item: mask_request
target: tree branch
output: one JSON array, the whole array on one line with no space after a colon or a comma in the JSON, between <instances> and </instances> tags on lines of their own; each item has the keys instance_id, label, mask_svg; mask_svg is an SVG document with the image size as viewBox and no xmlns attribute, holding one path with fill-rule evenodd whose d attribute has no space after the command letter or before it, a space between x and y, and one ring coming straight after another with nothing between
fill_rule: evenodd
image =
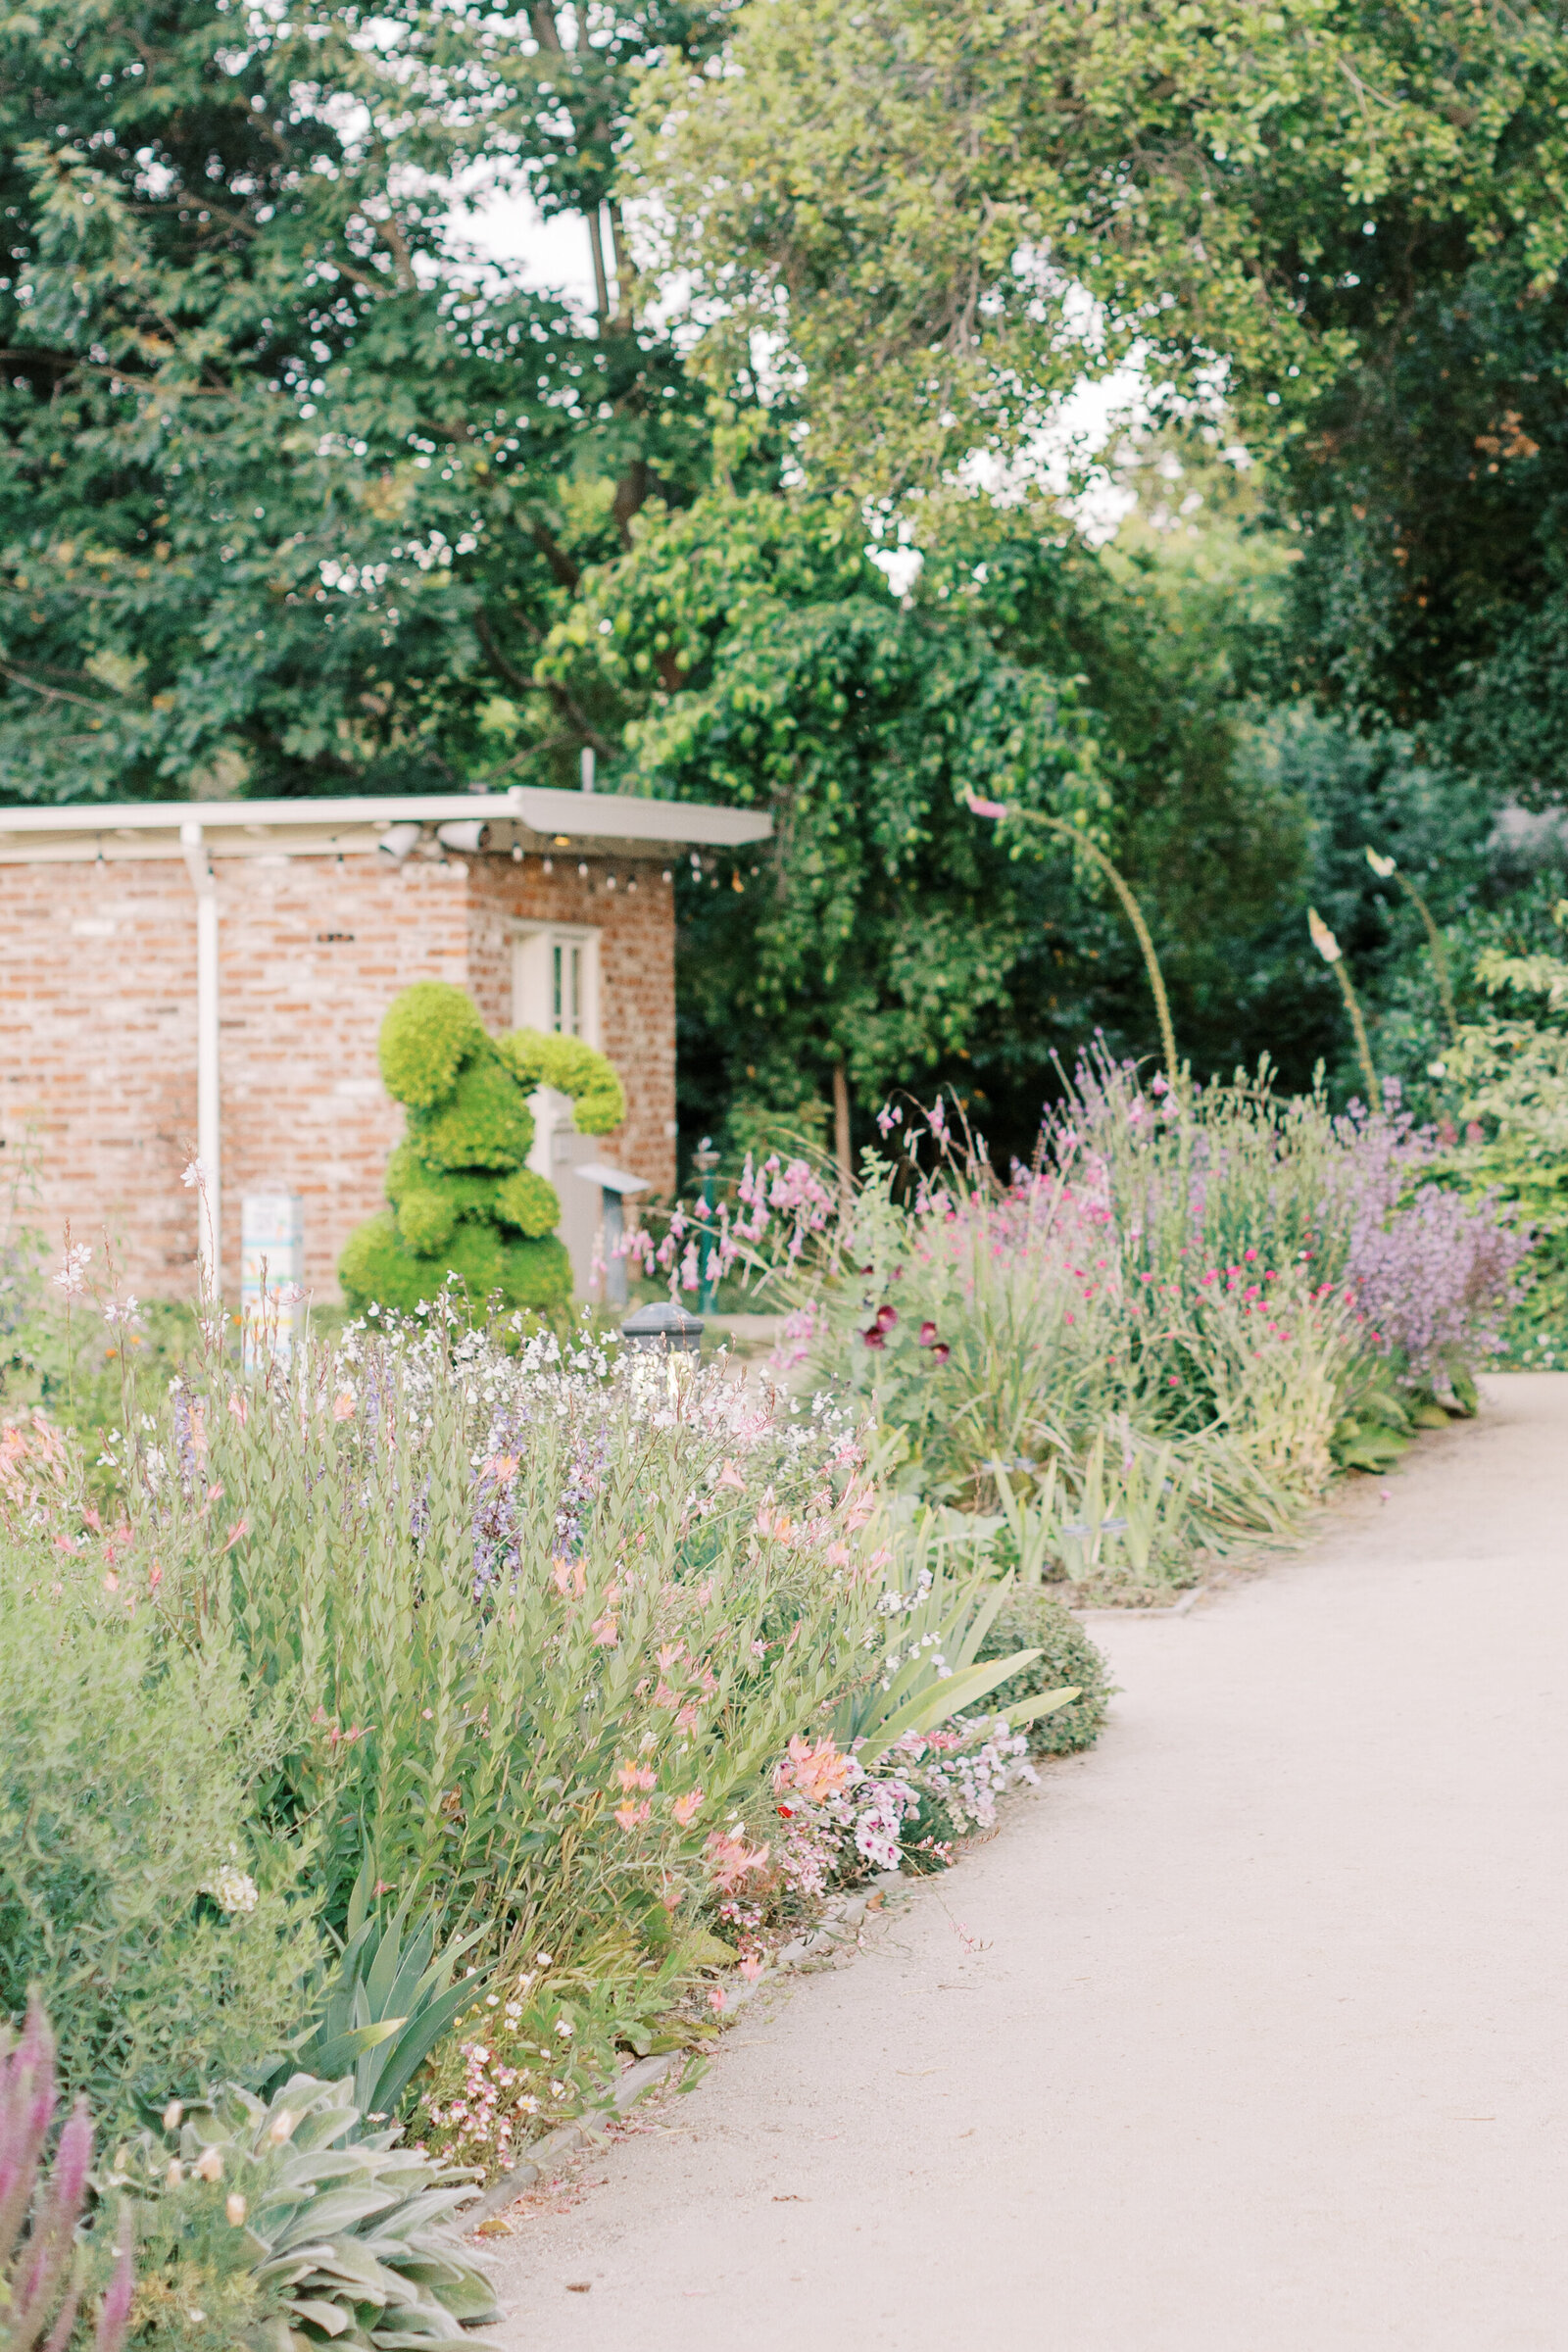
<instances>
[{"instance_id":1,"label":"tree branch","mask_svg":"<svg viewBox=\"0 0 1568 2352\"><path fill-rule=\"evenodd\" d=\"M502 681L521 693L546 692L560 715L571 725L577 739L607 758L613 757L617 747L596 730L568 691L560 681L524 673L507 657L498 644L487 614L481 610L473 613L473 628L483 651Z\"/></svg>"}]
</instances>

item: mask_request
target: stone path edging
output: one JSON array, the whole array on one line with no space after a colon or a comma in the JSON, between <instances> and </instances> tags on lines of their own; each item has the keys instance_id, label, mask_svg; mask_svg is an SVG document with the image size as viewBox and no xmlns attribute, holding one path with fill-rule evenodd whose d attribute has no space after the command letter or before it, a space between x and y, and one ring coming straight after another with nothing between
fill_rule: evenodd
<instances>
[{"instance_id":1,"label":"stone path edging","mask_svg":"<svg viewBox=\"0 0 1568 2352\"><path fill-rule=\"evenodd\" d=\"M601 2139L609 2126L691 2057L692 2051L677 2049L638 2061L620 2075L605 2106L560 2127L464 2211L461 2227L469 2232L523 2195L551 2173L560 2160ZM751 2002L782 1976L823 1958L858 1932L870 1910L881 1906L890 1892L908 1890L916 1883L894 1871L876 1874L867 1889L851 1895L822 1927L782 1946L756 1980L726 1983L722 2024L725 2030Z\"/></svg>"}]
</instances>

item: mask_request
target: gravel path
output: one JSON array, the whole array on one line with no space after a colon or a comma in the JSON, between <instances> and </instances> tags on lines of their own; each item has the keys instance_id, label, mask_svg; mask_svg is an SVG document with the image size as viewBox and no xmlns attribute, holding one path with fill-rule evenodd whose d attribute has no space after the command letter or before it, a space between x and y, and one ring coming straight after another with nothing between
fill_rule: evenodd
<instances>
[{"instance_id":1,"label":"gravel path","mask_svg":"<svg viewBox=\"0 0 1568 2352\"><path fill-rule=\"evenodd\" d=\"M1124 1690L1098 1751L1054 1770L994 1841L874 1922L853 1966L791 1983L748 2011L703 2085L658 2110L656 2128L592 2161L579 2204L530 2215L498 2250L512 2318L500 2340L530 2352L968 2352L1001 2344L1030 2352L1500 2352L1568 2346L1568 2171L1563 2156L1568 1376L1521 1375L1491 1381L1482 1422L1433 1438L1387 1491L1357 1481L1311 1548L1180 1617L1096 1618Z\"/></svg>"}]
</instances>

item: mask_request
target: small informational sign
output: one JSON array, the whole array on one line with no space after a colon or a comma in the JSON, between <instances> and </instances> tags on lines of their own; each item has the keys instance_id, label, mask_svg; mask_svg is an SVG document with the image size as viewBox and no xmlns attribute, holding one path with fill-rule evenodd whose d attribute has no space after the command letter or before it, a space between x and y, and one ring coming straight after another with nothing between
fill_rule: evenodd
<instances>
[{"instance_id":1,"label":"small informational sign","mask_svg":"<svg viewBox=\"0 0 1568 2352\"><path fill-rule=\"evenodd\" d=\"M243 1195L241 1249L243 1362L248 1370L289 1361L304 1327L304 1205L300 1195L278 1190Z\"/></svg>"}]
</instances>

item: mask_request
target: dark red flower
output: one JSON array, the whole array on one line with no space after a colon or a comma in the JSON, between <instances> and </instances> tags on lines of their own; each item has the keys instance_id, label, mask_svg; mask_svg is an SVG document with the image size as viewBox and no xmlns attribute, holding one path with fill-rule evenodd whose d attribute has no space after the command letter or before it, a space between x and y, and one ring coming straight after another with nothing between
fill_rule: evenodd
<instances>
[{"instance_id":1,"label":"dark red flower","mask_svg":"<svg viewBox=\"0 0 1568 2352\"><path fill-rule=\"evenodd\" d=\"M899 1320L897 1310L888 1304L883 1304L877 1311L875 1320L877 1328L885 1333L889 1329Z\"/></svg>"},{"instance_id":2,"label":"dark red flower","mask_svg":"<svg viewBox=\"0 0 1568 2352\"><path fill-rule=\"evenodd\" d=\"M934 1322L928 1320L921 1324L918 1336L918 1344L924 1348L930 1348L937 1344L937 1327Z\"/></svg>"},{"instance_id":3,"label":"dark red flower","mask_svg":"<svg viewBox=\"0 0 1568 2352\"><path fill-rule=\"evenodd\" d=\"M883 1330L878 1325L874 1325L861 1334L865 1345L869 1348L882 1348L886 1344Z\"/></svg>"},{"instance_id":4,"label":"dark red flower","mask_svg":"<svg viewBox=\"0 0 1568 2352\"><path fill-rule=\"evenodd\" d=\"M934 1359L939 1362L947 1360L952 1352L949 1344L938 1342L932 1349Z\"/></svg>"}]
</instances>

